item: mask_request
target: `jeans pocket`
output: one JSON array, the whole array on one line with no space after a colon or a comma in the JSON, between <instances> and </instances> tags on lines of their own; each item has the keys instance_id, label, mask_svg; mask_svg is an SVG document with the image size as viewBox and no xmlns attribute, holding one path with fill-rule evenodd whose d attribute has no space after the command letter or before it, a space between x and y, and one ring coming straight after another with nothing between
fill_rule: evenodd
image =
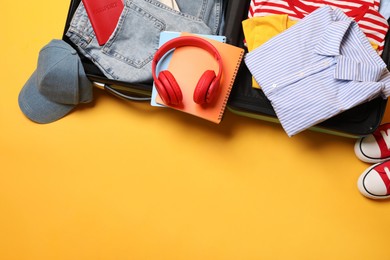
<instances>
[{"instance_id":1,"label":"jeans pocket","mask_svg":"<svg viewBox=\"0 0 390 260\"><path fill-rule=\"evenodd\" d=\"M165 31L165 23L161 21L151 14L133 3L128 4L130 5L126 5L118 22L118 24L113 34L102 49L104 53L111 56L136 68L141 68L151 61L158 47L160 32Z\"/></svg>"},{"instance_id":2,"label":"jeans pocket","mask_svg":"<svg viewBox=\"0 0 390 260\"><path fill-rule=\"evenodd\" d=\"M69 38L73 34L77 35L77 37L72 37L75 39L81 40L85 43L83 44L89 44L87 43L91 42L94 37L94 32L91 26L91 24L87 15L86 11L82 2L80 2L80 3L76 10L70 23L69 29L68 30L67 35Z\"/></svg>"}]
</instances>

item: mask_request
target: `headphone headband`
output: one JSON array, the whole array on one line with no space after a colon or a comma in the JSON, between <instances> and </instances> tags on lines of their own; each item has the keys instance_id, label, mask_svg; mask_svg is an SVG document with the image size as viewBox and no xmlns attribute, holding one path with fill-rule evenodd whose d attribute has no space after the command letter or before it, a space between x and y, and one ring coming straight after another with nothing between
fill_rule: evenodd
<instances>
[{"instance_id":1,"label":"headphone headband","mask_svg":"<svg viewBox=\"0 0 390 260\"><path fill-rule=\"evenodd\" d=\"M191 46L198 47L207 51L212 55L213 55L218 63L219 68L218 73L216 76L216 80L220 80L222 75L222 59L218 51L211 43L204 39L199 37L193 36L182 36L173 39L167 42L160 47L155 54L152 63L152 70L153 78L156 79L156 68L159 61L166 53L173 49L186 46Z\"/></svg>"}]
</instances>

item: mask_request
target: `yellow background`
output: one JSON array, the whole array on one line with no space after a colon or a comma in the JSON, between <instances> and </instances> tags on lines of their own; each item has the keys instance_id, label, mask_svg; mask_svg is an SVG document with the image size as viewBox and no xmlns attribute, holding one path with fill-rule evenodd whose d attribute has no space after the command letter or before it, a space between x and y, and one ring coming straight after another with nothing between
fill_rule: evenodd
<instances>
[{"instance_id":1,"label":"yellow background","mask_svg":"<svg viewBox=\"0 0 390 260\"><path fill-rule=\"evenodd\" d=\"M145 103L125 102L96 89L94 104L83 106L55 123L43 125L33 123L24 116L18 107L17 98L20 90L35 68L39 50L53 38L61 38L69 5L68 1L39 0L35 1L2 1L0 21L1 79L0 114L0 259L50 260L103 259L187 259L389 259L390 201L373 201L361 196L356 187L356 179L369 165L358 160L353 153L353 139L307 131L289 139L280 125L242 117L228 112L219 126L173 110L153 108ZM390 121L388 111L384 120Z\"/></svg>"}]
</instances>

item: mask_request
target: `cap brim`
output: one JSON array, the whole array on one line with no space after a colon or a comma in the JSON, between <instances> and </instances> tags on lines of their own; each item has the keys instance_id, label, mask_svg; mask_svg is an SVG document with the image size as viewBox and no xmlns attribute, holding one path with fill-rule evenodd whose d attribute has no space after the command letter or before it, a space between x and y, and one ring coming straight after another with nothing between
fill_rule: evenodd
<instances>
[{"instance_id":1,"label":"cap brim","mask_svg":"<svg viewBox=\"0 0 390 260\"><path fill-rule=\"evenodd\" d=\"M31 120L35 122L43 124L50 123L59 119L63 117L71 111L76 105L69 105L56 103L49 100L39 92L37 80L37 72L35 71L28 80L20 92L18 100L20 108L25 115Z\"/></svg>"}]
</instances>

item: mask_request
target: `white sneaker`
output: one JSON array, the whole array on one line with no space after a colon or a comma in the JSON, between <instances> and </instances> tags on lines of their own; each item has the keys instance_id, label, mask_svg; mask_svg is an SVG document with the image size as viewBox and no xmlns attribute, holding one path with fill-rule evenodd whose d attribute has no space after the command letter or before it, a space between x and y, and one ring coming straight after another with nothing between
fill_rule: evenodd
<instances>
[{"instance_id":1,"label":"white sneaker","mask_svg":"<svg viewBox=\"0 0 390 260\"><path fill-rule=\"evenodd\" d=\"M390 123L386 123L378 127L373 133L366 136L357 140L355 144L354 149L356 156L361 160L365 162L372 163L378 163L390 159Z\"/></svg>"},{"instance_id":2,"label":"white sneaker","mask_svg":"<svg viewBox=\"0 0 390 260\"><path fill-rule=\"evenodd\" d=\"M383 199L390 198L390 160L384 162L373 165L363 172L359 178L357 183L359 191L365 196L371 199Z\"/></svg>"}]
</instances>

